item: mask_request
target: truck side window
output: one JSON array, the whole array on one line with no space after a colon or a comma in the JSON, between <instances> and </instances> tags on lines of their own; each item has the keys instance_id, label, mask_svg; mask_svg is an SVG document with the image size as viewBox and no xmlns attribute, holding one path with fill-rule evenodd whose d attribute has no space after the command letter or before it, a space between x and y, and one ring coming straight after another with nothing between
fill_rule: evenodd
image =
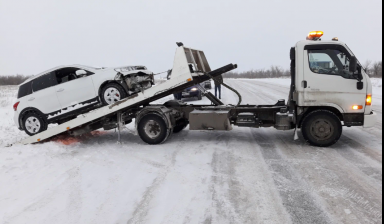
<instances>
[{"instance_id":1,"label":"truck side window","mask_svg":"<svg viewBox=\"0 0 384 224\"><path fill-rule=\"evenodd\" d=\"M349 62L350 60L348 56L339 50L334 50L330 49L328 50L309 50L309 62L311 71L315 73L327 75L337 75L349 79L349 78L354 79L353 75L349 71Z\"/></svg>"},{"instance_id":2,"label":"truck side window","mask_svg":"<svg viewBox=\"0 0 384 224\"><path fill-rule=\"evenodd\" d=\"M339 72L339 68L336 64L335 60L331 58L332 52L332 50L312 50L310 51L309 52L309 61L310 67L312 72L320 74L338 75L340 71Z\"/></svg>"}]
</instances>

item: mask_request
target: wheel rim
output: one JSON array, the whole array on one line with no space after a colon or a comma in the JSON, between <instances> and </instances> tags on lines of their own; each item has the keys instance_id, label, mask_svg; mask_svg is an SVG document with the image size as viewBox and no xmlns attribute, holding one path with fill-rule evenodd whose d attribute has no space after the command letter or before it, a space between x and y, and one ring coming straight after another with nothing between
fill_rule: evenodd
<instances>
[{"instance_id":1,"label":"wheel rim","mask_svg":"<svg viewBox=\"0 0 384 224\"><path fill-rule=\"evenodd\" d=\"M312 123L311 128L311 134L316 140L321 141L327 140L332 137L335 131L335 129L331 122L327 121L329 120L321 119L319 119Z\"/></svg>"},{"instance_id":2,"label":"wheel rim","mask_svg":"<svg viewBox=\"0 0 384 224\"><path fill-rule=\"evenodd\" d=\"M159 123L153 120L149 120L146 124L145 123L144 130L147 136L152 139L155 139L160 136L161 130Z\"/></svg>"},{"instance_id":3,"label":"wheel rim","mask_svg":"<svg viewBox=\"0 0 384 224\"><path fill-rule=\"evenodd\" d=\"M121 95L118 89L111 87L107 89L104 94L104 98L107 103L108 104L110 105L115 103L121 100Z\"/></svg>"},{"instance_id":4,"label":"wheel rim","mask_svg":"<svg viewBox=\"0 0 384 224\"><path fill-rule=\"evenodd\" d=\"M41 127L41 123L40 122L36 117L30 117L26 120L25 124L25 128L28 129L26 130L32 134L35 134L39 132Z\"/></svg>"}]
</instances>

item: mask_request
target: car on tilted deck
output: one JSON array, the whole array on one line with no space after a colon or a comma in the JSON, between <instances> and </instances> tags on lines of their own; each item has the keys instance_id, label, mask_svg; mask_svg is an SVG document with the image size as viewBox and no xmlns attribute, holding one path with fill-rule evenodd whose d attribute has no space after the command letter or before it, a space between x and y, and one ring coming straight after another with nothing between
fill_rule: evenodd
<instances>
[{"instance_id":1,"label":"car on tilted deck","mask_svg":"<svg viewBox=\"0 0 384 224\"><path fill-rule=\"evenodd\" d=\"M154 74L144 66L130 66L114 68L95 68L79 65L57 67L37 75L21 84L19 87L17 103L14 106L14 121L18 128L25 131L29 135L34 135L43 131L47 130L48 124L55 123L60 124L72 119L83 113L87 112L105 105L111 105L129 96L150 88L154 85Z\"/></svg>"}]
</instances>

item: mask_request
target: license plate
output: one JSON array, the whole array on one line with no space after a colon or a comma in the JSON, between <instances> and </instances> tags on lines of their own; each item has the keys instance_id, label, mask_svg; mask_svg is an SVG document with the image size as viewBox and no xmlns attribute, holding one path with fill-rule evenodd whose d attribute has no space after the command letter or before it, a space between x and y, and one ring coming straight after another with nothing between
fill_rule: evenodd
<instances>
[{"instance_id":1,"label":"license plate","mask_svg":"<svg viewBox=\"0 0 384 224\"><path fill-rule=\"evenodd\" d=\"M182 96L190 96L190 94L188 93L182 93Z\"/></svg>"}]
</instances>

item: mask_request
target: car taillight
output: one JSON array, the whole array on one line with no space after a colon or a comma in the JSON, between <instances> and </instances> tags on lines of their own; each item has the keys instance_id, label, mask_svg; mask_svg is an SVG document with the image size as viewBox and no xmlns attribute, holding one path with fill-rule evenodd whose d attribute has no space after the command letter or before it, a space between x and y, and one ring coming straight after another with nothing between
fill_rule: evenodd
<instances>
[{"instance_id":1,"label":"car taillight","mask_svg":"<svg viewBox=\"0 0 384 224\"><path fill-rule=\"evenodd\" d=\"M370 93L368 96L367 94L366 103L367 106L371 106L372 104L372 96Z\"/></svg>"},{"instance_id":2,"label":"car taillight","mask_svg":"<svg viewBox=\"0 0 384 224\"><path fill-rule=\"evenodd\" d=\"M13 107L15 112L16 111L17 111L18 106L20 102L16 102L18 103L15 103Z\"/></svg>"}]
</instances>

